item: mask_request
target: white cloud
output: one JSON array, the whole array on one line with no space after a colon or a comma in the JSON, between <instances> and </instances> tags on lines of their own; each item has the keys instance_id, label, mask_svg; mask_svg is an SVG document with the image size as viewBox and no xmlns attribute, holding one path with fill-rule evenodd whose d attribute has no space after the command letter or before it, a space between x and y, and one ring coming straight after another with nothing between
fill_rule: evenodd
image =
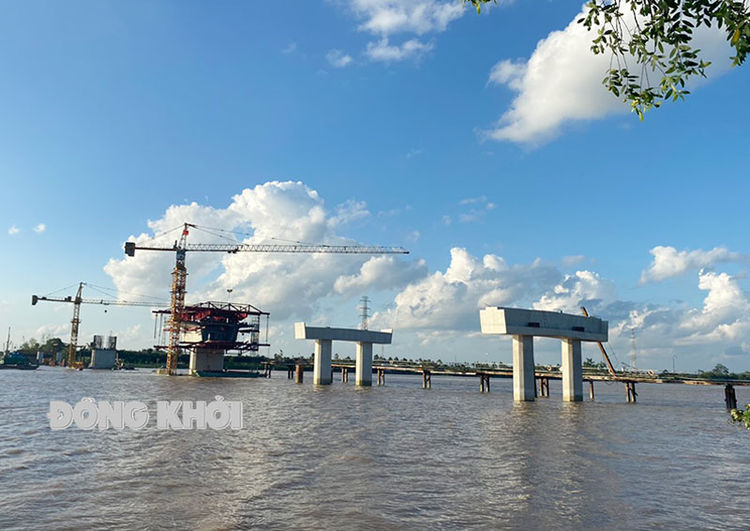
<instances>
[{"instance_id":1,"label":"white cloud","mask_svg":"<svg viewBox=\"0 0 750 531\"><path fill-rule=\"evenodd\" d=\"M486 211L492 210L496 208L496 203L490 202L486 196L482 195L483 196L462 199L459 203L460 206L472 206L473 208L458 215L459 222L464 223L478 222L484 219L486 215Z\"/></svg>"},{"instance_id":2,"label":"white cloud","mask_svg":"<svg viewBox=\"0 0 750 531\"><path fill-rule=\"evenodd\" d=\"M617 295L615 285L610 281L602 279L597 273L584 270L571 275L566 275L563 280L533 304L534 309L552 311L563 311L569 313L581 313L580 307L585 306L589 310L595 310L616 301Z\"/></svg>"},{"instance_id":3,"label":"white cloud","mask_svg":"<svg viewBox=\"0 0 750 531\"><path fill-rule=\"evenodd\" d=\"M681 340L681 344L710 343L725 341L739 341L746 340L750 327L750 302L738 283L736 279L725 273L717 273L701 270L699 274L698 288L707 292L702 309L689 311L682 322L681 327L690 334Z\"/></svg>"},{"instance_id":4,"label":"white cloud","mask_svg":"<svg viewBox=\"0 0 750 531\"><path fill-rule=\"evenodd\" d=\"M388 38L383 37L380 41L367 43L366 55L373 61L386 62L391 62L400 61L408 59L417 59L434 48L432 43L424 43L416 39L411 39L399 45L390 45Z\"/></svg>"},{"instance_id":5,"label":"white cloud","mask_svg":"<svg viewBox=\"0 0 750 531\"><path fill-rule=\"evenodd\" d=\"M407 1L397 0L346 0L350 10L359 21L358 30L372 35L378 39L368 43L365 54L371 61L390 62L418 59L433 48L433 44L417 38L429 34L445 31L451 22L463 16L465 11L462 2L451 0L411 0ZM391 38L397 35L407 35L404 41L397 43L391 43Z\"/></svg>"},{"instance_id":6,"label":"white cloud","mask_svg":"<svg viewBox=\"0 0 750 531\"><path fill-rule=\"evenodd\" d=\"M341 276L335 280L334 289L337 293L350 296L354 296L370 289L381 290L398 289L417 279L425 276L427 272L426 264L423 259L416 262L408 262L397 259L392 255L372 257L364 263L356 274Z\"/></svg>"},{"instance_id":7,"label":"white cloud","mask_svg":"<svg viewBox=\"0 0 750 531\"><path fill-rule=\"evenodd\" d=\"M297 46L296 42L290 42L282 51L282 53L286 55L291 54L296 51L297 47Z\"/></svg>"},{"instance_id":8,"label":"white cloud","mask_svg":"<svg viewBox=\"0 0 750 531\"><path fill-rule=\"evenodd\" d=\"M420 271L423 265L407 263L394 256L373 257L366 255L248 253L232 254L188 253L188 302L210 299L224 300L228 288L233 289L232 300L245 301L272 312L276 322L292 318L310 318L322 299L334 295L348 295L370 290L397 289ZM170 207L158 221L149 221L149 228L155 233L179 226L185 221L201 226L241 230L253 233L241 240L246 243L281 242L298 242L349 245L357 243L337 234L337 230L349 223L370 216L364 203L352 200L339 205L330 214L318 193L300 182L283 182L273 181L244 190L233 198L228 207L223 209L202 206L195 203ZM105 267L124 299L126 293L138 292L158 296L167 293L175 257L173 253L137 251L135 257L110 260ZM216 236L192 229L188 241L192 243L216 242ZM146 241L151 235L143 234L130 239L141 242ZM159 238L170 245L176 236Z\"/></svg>"},{"instance_id":9,"label":"white cloud","mask_svg":"<svg viewBox=\"0 0 750 531\"><path fill-rule=\"evenodd\" d=\"M572 275L566 275L563 281L553 287L533 304L534 308L553 311L580 312L580 306L585 306L589 312L609 320L609 345L615 345L620 353L630 353L631 332L636 334L639 367L664 368L671 366L671 355L678 355L683 366L708 369L727 357L739 368L747 365L750 356L745 347L750 339L750 300L739 284L738 279L725 273L716 273L702 270L698 274L698 289L707 291L702 308L691 308L683 303L657 304L618 300L614 284L591 271L579 271ZM619 361L629 361L624 357Z\"/></svg>"},{"instance_id":10,"label":"white cloud","mask_svg":"<svg viewBox=\"0 0 750 531\"><path fill-rule=\"evenodd\" d=\"M8 234L12 236L17 235L19 232L20 234L20 229L15 225L12 225L8 230Z\"/></svg>"},{"instance_id":11,"label":"white cloud","mask_svg":"<svg viewBox=\"0 0 750 531\"><path fill-rule=\"evenodd\" d=\"M740 262L747 260L747 256L739 253L729 251L726 247L716 247L708 251L700 249L690 251L686 250L679 251L675 248L670 246L656 246L649 251L653 256L653 260L649 268L641 273L640 283L659 282L669 278L681 275L688 271L711 267L717 263Z\"/></svg>"},{"instance_id":12,"label":"white cloud","mask_svg":"<svg viewBox=\"0 0 750 531\"><path fill-rule=\"evenodd\" d=\"M543 143L558 135L563 124L577 120L588 120L602 118L613 113L629 112L629 107L605 89L601 82L610 66L610 57L606 54L594 55L590 50L593 34L576 21L585 15L585 7L572 20L564 30L551 32L546 38L540 40L528 61L501 60L491 69L488 84L505 85L518 94L507 111L502 116L494 128L485 134L494 140L533 144ZM726 41L726 36L717 28L708 29L703 27L695 31L694 43L713 64L707 74L715 75L727 69L731 52Z\"/></svg>"},{"instance_id":13,"label":"white cloud","mask_svg":"<svg viewBox=\"0 0 750 531\"><path fill-rule=\"evenodd\" d=\"M42 223L39 223L39 224L35 226L33 230L37 233L41 233L45 232L46 228L46 224Z\"/></svg>"},{"instance_id":14,"label":"white cloud","mask_svg":"<svg viewBox=\"0 0 750 531\"><path fill-rule=\"evenodd\" d=\"M66 337L66 334L69 334L71 325L69 324L51 325L53 324L46 324L37 328L34 333L34 337L38 337L42 339L46 338L59 337Z\"/></svg>"},{"instance_id":15,"label":"white cloud","mask_svg":"<svg viewBox=\"0 0 750 531\"><path fill-rule=\"evenodd\" d=\"M329 64L336 68L343 68L348 66L352 64L353 60L351 56L337 49L332 49L327 53L326 58Z\"/></svg>"},{"instance_id":16,"label":"white cloud","mask_svg":"<svg viewBox=\"0 0 750 531\"><path fill-rule=\"evenodd\" d=\"M426 262L394 256L239 253L234 254L188 253L188 302L226 299L226 289L233 288L232 301L249 302L272 313L272 321L278 332L273 349L307 349L294 342L289 332L291 320L304 319L321 323L328 321L343 301L367 293L396 293L392 306L373 315L372 327L396 328L401 351L414 357L441 356L460 348L469 359L476 359L476 352L487 352L495 338L479 337L478 310L489 305L530 307L579 313L581 305L610 322L610 344L619 353L629 351L630 331L636 329L641 367L670 367L672 353L678 354L682 367L709 368L727 358L737 367L750 361L750 300L739 283L743 280L723 272L698 271L696 288L705 292L702 306L695 308L679 301L662 304L620 300L613 282L588 269L563 276L556 266L539 261L515 265L492 253L478 258L462 248L452 248L447 269L430 272ZM357 243L340 235L347 224L370 216L365 204L354 199L328 209L317 192L301 183L272 181L249 188L234 196L225 208L213 208L194 203L169 207L159 219L148 222L149 231L131 239L144 242L154 233L181 226L184 221L210 227L221 227L253 234L241 236L243 242L297 241L336 244ZM137 251L135 257L112 259L105 267L124 299L135 299L134 293L167 298L174 253ZM687 269L708 262L714 264L735 254L717 250L672 252ZM120 334L133 344L149 330L123 327ZM192 229L188 240L193 243L217 241L213 235ZM439 334L452 339L450 345L431 342ZM175 235L159 236L158 241L171 246ZM39 332L64 333L64 327ZM664 275L676 270L655 268Z\"/></svg>"},{"instance_id":17,"label":"white cloud","mask_svg":"<svg viewBox=\"0 0 750 531\"><path fill-rule=\"evenodd\" d=\"M446 350L435 337L452 337L451 349L472 349L473 359L477 359L476 353L491 347L482 346L495 339L478 337L478 310L486 306L515 306L579 314L583 305L591 313L609 321L609 352L621 362L628 361L632 330L636 333L639 367L664 368L671 366L673 354L679 355L683 367L710 368L715 364L729 360L738 369L750 360L750 300L739 284L740 279L724 273L699 271L697 288L706 292L701 308L693 308L683 302L660 304L622 300L618 296L615 284L594 271L582 270L564 276L554 267L538 260L531 263L510 265L501 256L487 255L480 259L460 248L453 248L449 268L414 279L395 296L395 307L374 314L372 321L373 327L392 327L399 331L399 338L417 349L428 348L437 356Z\"/></svg>"},{"instance_id":18,"label":"white cloud","mask_svg":"<svg viewBox=\"0 0 750 531\"><path fill-rule=\"evenodd\" d=\"M478 309L488 305L506 305L529 299L531 294L538 295L560 278L559 271L536 260L533 264L509 266L502 257L490 254L486 255L480 260L461 248L452 248L451 261L445 272L438 271L407 286L395 298L395 308L374 315L372 321L383 327L390 326L402 329L473 330L478 327Z\"/></svg>"},{"instance_id":19,"label":"white cloud","mask_svg":"<svg viewBox=\"0 0 750 531\"><path fill-rule=\"evenodd\" d=\"M472 198L466 198L459 201L459 205L470 205L480 203L486 203L487 201L487 197L483 195L483 196L476 197Z\"/></svg>"},{"instance_id":20,"label":"white cloud","mask_svg":"<svg viewBox=\"0 0 750 531\"><path fill-rule=\"evenodd\" d=\"M515 62L506 59L500 61L494 65L490 72L488 84L502 85L506 84L511 88L517 91L522 90L523 86L520 81L522 80L527 71L527 64L522 61Z\"/></svg>"},{"instance_id":21,"label":"white cloud","mask_svg":"<svg viewBox=\"0 0 750 531\"><path fill-rule=\"evenodd\" d=\"M432 32L441 32L445 30L450 22L462 16L464 12L463 6L461 2L449 0L444 1L430 0L411 0L407 2L400 0L351 0L350 4L353 11L363 21L359 26L359 30L378 35L389 35L397 33L414 33L420 35Z\"/></svg>"},{"instance_id":22,"label":"white cloud","mask_svg":"<svg viewBox=\"0 0 750 531\"><path fill-rule=\"evenodd\" d=\"M336 215L330 218L329 223L331 227L353 223L355 221L370 217L370 213L366 207L366 203L362 201L357 201L350 199L341 204L336 207Z\"/></svg>"}]
</instances>

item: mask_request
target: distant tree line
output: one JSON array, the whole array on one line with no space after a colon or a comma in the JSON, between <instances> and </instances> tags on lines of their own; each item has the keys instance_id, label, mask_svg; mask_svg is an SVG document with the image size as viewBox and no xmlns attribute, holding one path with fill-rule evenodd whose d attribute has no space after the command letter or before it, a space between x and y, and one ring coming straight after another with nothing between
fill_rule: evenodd
<instances>
[{"instance_id":1,"label":"distant tree line","mask_svg":"<svg viewBox=\"0 0 750 531\"><path fill-rule=\"evenodd\" d=\"M434 370L449 370L459 372L469 372L479 370L495 370L507 369L511 367L501 362L444 362L440 359L436 360L420 358L412 359L405 355L396 355L387 357L376 354L372 357L375 364L390 365L397 367L422 367ZM259 355L227 355L226 363L227 369L257 369L264 363L272 361L276 367L283 368L297 363L300 359L312 363L313 353L306 356L285 356L281 350L271 357ZM136 351L126 350L118 350L118 357L123 365L137 367L164 367L167 352L158 349L148 348ZM68 344L58 337L45 339L41 342L33 338L23 343L16 351L33 358L41 351L48 360L61 352L67 352ZM711 371L700 370L696 373L681 373L680 376L720 380L750 380L750 371L736 373L731 371L723 364L717 364ZM586 358L583 362L583 367L588 373L595 372L607 373L607 367L603 361L596 362L591 358ZM78 358L87 363L90 358L90 348L84 347L78 351ZM178 360L178 367L187 369L189 362L189 354L182 354ZM336 362L355 363L351 356L342 357L336 352L333 357ZM538 365L537 370L560 370L558 365ZM663 370L662 375L672 374Z\"/></svg>"}]
</instances>

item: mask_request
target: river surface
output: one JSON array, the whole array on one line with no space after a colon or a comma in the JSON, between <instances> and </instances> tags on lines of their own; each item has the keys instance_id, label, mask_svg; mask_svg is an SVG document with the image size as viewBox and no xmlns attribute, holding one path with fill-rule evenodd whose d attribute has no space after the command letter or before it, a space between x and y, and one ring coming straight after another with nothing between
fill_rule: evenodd
<instances>
[{"instance_id":1,"label":"river surface","mask_svg":"<svg viewBox=\"0 0 750 531\"><path fill-rule=\"evenodd\" d=\"M478 379L434 376L432 390L423 390L418 375L387 375L387 386L362 389L336 381L328 387L313 387L309 372L303 385L295 384L279 371L270 379L208 379L158 376L146 370L122 372L72 371L44 366L36 371L0 371L0 529L140 529L144 528L217 529L253 528L272 529L478 529L750 529L749 431L728 422L721 386L638 385L639 403L626 404L624 385L597 383L595 402L562 403L559 382L551 382L551 397L514 405L510 380L492 379L492 393L480 394ZM46 416L51 398L74 404L84 396L102 400L140 400L155 414L157 400L213 400L216 395L243 402L244 430L158 430L154 418L144 430L51 430ZM750 387L737 389L739 403L750 402Z\"/></svg>"}]
</instances>

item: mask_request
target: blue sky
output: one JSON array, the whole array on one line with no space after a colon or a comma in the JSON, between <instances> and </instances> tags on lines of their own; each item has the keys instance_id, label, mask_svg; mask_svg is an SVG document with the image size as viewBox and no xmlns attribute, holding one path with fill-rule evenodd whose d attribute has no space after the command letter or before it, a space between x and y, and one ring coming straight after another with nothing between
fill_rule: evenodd
<instances>
[{"instance_id":1,"label":"blue sky","mask_svg":"<svg viewBox=\"0 0 750 531\"><path fill-rule=\"evenodd\" d=\"M304 352L309 348L290 338L294 320L356 325L358 297L368 293L377 312L375 323L397 329L392 353L437 358L510 360L508 341L478 336L478 308L485 303L574 311L582 301L610 322L613 350L627 362L631 329L635 329L640 366L656 369L671 368L674 355L684 369L710 368L718 362L738 370L750 367L750 300L746 296L747 106L748 70L726 68L729 52L715 35L698 37L715 66L686 101L649 113L643 124L601 88L602 64L586 52L586 36L570 25L582 8L576 3L510 2L478 15L450 0L311 0L282 6L257 2L41 2L5 3L0 21L0 181L4 199L0 214L0 326L12 326L14 340L47 334L66 336L71 309L52 304L31 308L28 298L83 281L120 289L123 299L137 292L166 298L172 256L137 257L138 263L123 262L123 240L185 221L229 228L252 226L258 237L296 238L302 234L323 240L402 245L412 254L392 261L274 257L245 257L237 263L221 262L226 257L188 258L190 294L217 299L231 285L236 296L272 312L273 351ZM147 309L104 309L84 307L81 337L113 331L125 347L139 348L152 343L152 321ZM558 359L557 345L540 342L538 359L552 363ZM486 256L502 258L505 267L488 267Z\"/></svg>"}]
</instances>

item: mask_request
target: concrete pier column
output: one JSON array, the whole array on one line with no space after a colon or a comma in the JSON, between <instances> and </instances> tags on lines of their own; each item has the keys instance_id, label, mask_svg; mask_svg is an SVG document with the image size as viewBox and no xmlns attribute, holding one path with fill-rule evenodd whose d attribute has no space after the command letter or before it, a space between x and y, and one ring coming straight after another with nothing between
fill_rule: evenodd
<instances>
[{"instance_id":1,"label":"concrete pier column","mask_svg":"<svg viewBox=\"0 0 750 531\"><path fill-rule=\"evenodd\" d=\"M355 378L357 386L372 386L372 343L366 342L357 342L356 347Z\"/></svg>"},{"instance_id":2,"label":"concrete pier column","mask_svg":"<svg viewBox=\"0 0 750 531\"><path fill-rule=\"evenodd\" d=\"M535 370L533 352L533 336L521 335L513 335L513 379L514 401L534 401L535 397Z\"/></svg>"},{"instance_id":3,"label":"concrete pier column","mask_svg":"<svg viewBox=\"0 0 750 531\"><path fill-rule=\"evenodd\" d=\"M332 340L318 339L315 340L314 359L313 383L317 385L330 385L332 382L332 369L331 364Z\"/></svg>"},{"instance_id":4,"label":"concrete pier column","mask_svg":"<svg viewBox=\"0 0 750 531\"><path fill-rule=\"evenodd\" d=\"M189 370L189 374L193 375L202 371L209 372L222 372L224 365L224 350L194 349L190 352Z\"/></svg>"},{"instance_id":5,"label":"concrete pier column","mask_svg":"<svg viewBox=\"0 0 750 531\"><path fill-rule=\"evenodd\" d=\"M562 377L563 401L583 401L583 383L582 372L581 349L581 340L569 339L566 338L562 340Z\"/></svg>"}]
</instances>

